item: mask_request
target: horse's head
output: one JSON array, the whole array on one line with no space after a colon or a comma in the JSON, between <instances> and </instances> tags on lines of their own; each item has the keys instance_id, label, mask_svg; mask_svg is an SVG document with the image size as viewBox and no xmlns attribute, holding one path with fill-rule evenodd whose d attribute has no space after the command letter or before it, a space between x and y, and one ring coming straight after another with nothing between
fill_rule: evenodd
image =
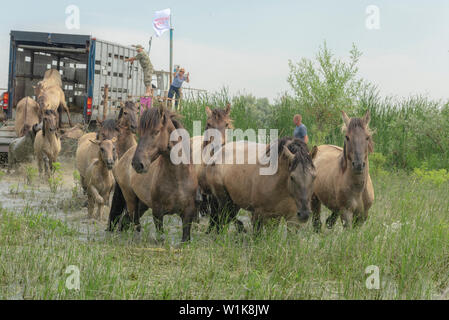
<instances>
[{"instance_id":1,"label":"horse's head","mask_svg":"<svg viewBox=\"0 0 449 320\"><path fill-rule=\"evenodd\" d=\"M233 128L232 121L230 117L231 105L228 103L225 109L216 108L211 110L210 108L206 106L206 110L207 118L205 130L214 129L218 130L221 134L222 139L221 144L224 144L226 141L226 129L230 129ZM210 139L213 139L213 137L208 137L206 133L204 139L204 144L211 143Z\"/></svg>"},{"instance_id":2,"label":"horse's head","mask_svg":"<svg viewBox=\"0 0 449 320\"><path fill-rule=\"evenodd\" d=\"M154 107L145 111L140 118L139 129L139 139L135 153L131 163L137 173L146 173L152 161L155 161L160 154L169 154L171 145L170 142L170 134L176 129L181 127L179 123L176 119L176 115L172 113L167 109L161 106L157 108Z\"/></svg>"},{"instance_id":3,"label":"horse's head","mask_svg":"<svg viewBox=\"0 0 449 320\"><path fill-rule=\"evenodd\" d=\"M312 159L316 156L317 149L315 146L310 154L306 145L302 140L289 138L288 137L280 140L279 145L279 155L287 160L288 176L287 187L291 196L295 201L298 211L298 217L301 222L306 222L310 216L311 210L310 204L313 191L313 183L316 176L316 170L313 164Z\"/></svg>"},{"instance_id":4,"label":"horse's head","mask_svg":"<svg viewBox=\"0 0 449 320\"><path fill-rule=\"evenodd\" d=\"M112 138L114 139L96 140L90 140L92 143L98 145L99 149L99 158L110 171L113 168L114 164L117 159L117 155L116 151L115 144L117 138Z\"/></svg>"},{"instance_id":5,"label":"horse's head","mask_svg":"<svg viewBox=\"0 0 449 320\"><path fill-rule=\"evenodd\" d=\"M96 139L99 140L112 139L118 135L118 129L116 125L116 120L114 119L107 119L103 121L102 121L98 119L97 121L99 125L99 129L97 133Z\"/></svg>"},{"instance_id":6,"label":"horse's head","mask_svg":"<svg viewBox=\"0 0 449 320\"><path fill-rule=\"evenodd\" d=\"M117 124L119 128L125 128L131 130L132 133L136 133L137 129L137 109L132 101L127 101L121 108L119 114Z\"/></svg>"},{"instance_id":7,"label":"horse's head","mask_svg":"<svg viewBox=\"0 0 449 320\"><path fill-rule=\"evenodd\" d=\"M345 135L344 148L344 154L341 165L344 172L348 166L354 174L363 174L365 171L366 165L368 161L368 156L373 150L373 145L372 134L369 128L370 114L368 110L363 118L349 118L343 110L342 112L342 117L344 122L343 131Z\"/></svg>"},{"instance_id":8,"label":"horse's head","mask_svg":"<svg viewBox=\"0 0 449 320\"><path fill-rule=\"evenodd\" d=\"M58 125L58 121L57 114L54 110L48 109L44 111L43 118L43 134L47 133L48 132L52 133L57 131Z\"/></svg>"},{"instance_id":9,"label":"horse's head","mask_svg":"<svg viewBox=\"0 0 449 320\"><path fill-rule=\"evenodd\" d=\"M37 102L42 113L44 113L46 109L51 109L51 100L49 95L42 89L37 97Z\"/></svg>"},{"instance_id":10,"label":"horse's head","mask_svg":"<svg viewBox=\"0 0 449 320\"><path fill-rule=\"evenodd\" d=\"M44 83L43 81L39 81L36 85L37 86L33 86L34 92L35 92L35 96L38 97L44 89Z\"/></svg>"},{"instance_id":11,"label":"horse's head","mask_svg":"<svg viewBox=\"0 0 449 320\"><path fill-rule=\"evenodd\" d=\"M25 105L24 121L22 129L21 129L19 134L20 136L24 136L31 132L35 124L37 124L36 121L41 121L42 117L40 107L36 104L34 104L30 106L29 105ZM35 115L30 115L29 112L33 113Z\"/></svg>"}]
</instances>

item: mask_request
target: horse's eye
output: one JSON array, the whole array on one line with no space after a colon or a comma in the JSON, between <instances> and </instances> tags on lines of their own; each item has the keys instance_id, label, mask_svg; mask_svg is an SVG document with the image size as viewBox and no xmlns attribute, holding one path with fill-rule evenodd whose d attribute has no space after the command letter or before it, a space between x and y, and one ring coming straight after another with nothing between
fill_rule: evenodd
<instances>
[{"instance_id":1,"label":"horse's eye","mask_svg":"<svg viewBox=\"0 0 449 320\"><path fill-rule=\"evenodd\" d=\"M104 148L100 148L101 152L104 152Z\"/></svg>"},{"instance_id":2,"label":"horse's eye","mask_svg":"<svg viewBox=\"0 0 449 320\"><path fill-rule=\"evenodd\" d=\"M369 136L365 138L367 139L366 140L368 141L369 140Z\"/></svg>"},{"instance_id":3,"label":"horse's eye","mask_svg":"<svg viewBox=\"0 0 449 320\"><path fill-rule=\"evenodd\" d=\"M349 137L347 136L345 137L347 141L349 141Z\"/></svg>"}]
</instances>

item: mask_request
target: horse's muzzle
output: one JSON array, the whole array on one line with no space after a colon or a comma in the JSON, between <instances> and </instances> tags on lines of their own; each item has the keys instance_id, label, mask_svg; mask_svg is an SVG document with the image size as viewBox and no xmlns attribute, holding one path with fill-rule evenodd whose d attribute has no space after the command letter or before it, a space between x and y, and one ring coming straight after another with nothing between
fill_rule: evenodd
<instances>
[{"instance_id":1,"label":"horse's muzzle","mask_svg":"<svg viewBox=\"0 0 449 320\"><path fill-rule=\"evenodd\" d=\"M137 173L140 174L145 173L144 166L142 162L136 161L133 160L132 162L132 166Z\"/></svg>"},{"instance_id":2,"label":"horse's muzzle","mask_svg":"<svg viewBox=\"0 0 449 320\"><path fill-rule=\"evenodd\" d=\"M360 162L356 161L353 161L352 163L352 167L355 174L362 174L366 166L366 163L361 161Z\"/></svg>"},{"instance_id":3,"label":"horse's muzzle","mask_svg":"<svg viewBox=\"0 0 449 320\"><path fill-rule=\"evenodd\" d=\"M310 211L306 210L308 211L300 211L297 213L299 221L302 223L303 223L307 222L310 216Z\"/></svg>"},{"instance_id":4,"label":"horse's muzzle","mask_svg":"<svg viewBox=\"0 0 449 320\"><path fill-rule=\"evenodd\" d=\"M106 167L107 165L108 170L111 170L112 169L114 165L114 161L107 161Z\"/></svg>"}]
</instances>

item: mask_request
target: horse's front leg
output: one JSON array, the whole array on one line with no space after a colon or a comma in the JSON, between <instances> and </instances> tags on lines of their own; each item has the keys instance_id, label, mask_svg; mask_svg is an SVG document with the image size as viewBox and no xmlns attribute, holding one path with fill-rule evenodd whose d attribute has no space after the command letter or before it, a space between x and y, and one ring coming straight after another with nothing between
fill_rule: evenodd
<instances>
[{"instance_id":1,"label":"horse's front leg","mask_svg":"<svg viewBox=\"0 0 449 320\"><path fill-rule=\"evenodd\" d=\"M368 211L363 210L361 211L354 212L354 218L353 225L354 227L358 227L364 224L367 219L368 213Z\"/></svg>"},{"instance_id":2,"label":"horse's front leg","mask_svg":"<svg viewBox=\"0 0 449 320\"><path fill-rule=\"evenodd\" d=\"M345 229L352 228L353 224L353 217L354 215L352 211L348 210L344 210L341 215L341 219L343 224L343 226Z\"/></svg>"},{"instance_id":3,"label":"horse's front leg","mask_svg":"<svg viewBox=\"0 0 449 320\"><path fill-rule=\"evenodd\" d=\"M218 200L215 196L211 195L209 198L210 210L209 224L208 228L206 232L208 234L213 231L214 227L218 232L219 230L218 221L219 217L219 213L222 208L221 208Z\"/></svg>"},{"instance_id":4,"label":"horse's front leg","mask_svg":"<svg viewBox=\"0 0 449 320\"><path fill-rule=\"evenodd\" d=\"M154 209L153 210L153 220L156 228L157 238L158 241L163 241L163 214L162 210Z\"/></svg>"},{"instance_id":5,"label":"horse's front leg","mask_svg":"<svg viewBox=\"0 0 449 320\"><path fill-rule=\"evenodd\" d=\"M69 109L66 102L65 101L61 101L63 102L61 103L64 109L67 114L69 125L71 127L73 127L70 115Z\"/></svg>"},{"instance_id":6,"label":"horse's front leg","mask_svg":"<svg viewBox=\"0 0 449 320\"><path fill-rule=\"evenodd\" d=\"M339 216L339 213L335 211L333 211L331 215L326 219L326 226L328 229L332 229L334 226Z\"/></svg>"},{"instance_id":7,"label":"horse's front leg","mask_svg":"<svg viewBox=\"0 0 449 320\"><path fill-rule=\"evenodd\" d=\"M253 212L252 216L253 232L255 236L259 236L261 233L263 222L264 219L263 218L261 213L257 211Z\"/></svg>"},{"instance_id":8,"label":"horse's front leg","mask_svg":"<svg viewBox=\"0 0 449 320\"><path fill-rule=\"evenodd\" d=\"M321 213L321 203L317 196L313 194L311 203L313 218L313 227L315 232L319 232L321 231L321 227L322 225L320 213Z\"/></svg>"},{"instance_id":9,"label":"horse's front leg","mask_svg":"<svg viewBox=\"0 0 449 320\"><path fill-rule=\"evenodd\" d=\"M88 190L93 198L97 204L101 204L102 205L104 204L104 200L102 196L100 195L98 191L95 187L94 185L90 185Z\"/></svg>"},{"instance_id":10,"label":"horse's front leg","mask_svg":"<svg viewBox=\"0 0 449 320\"><path fill-rule=\"evenodd\" d=\"M184 210L184 212L182 216L182 231L183 229L182 238L182 243L184 243L190 241L191 230L191 226L196 213L196 209L195 205L190 206Z\"/></svg>"}]
</instances>

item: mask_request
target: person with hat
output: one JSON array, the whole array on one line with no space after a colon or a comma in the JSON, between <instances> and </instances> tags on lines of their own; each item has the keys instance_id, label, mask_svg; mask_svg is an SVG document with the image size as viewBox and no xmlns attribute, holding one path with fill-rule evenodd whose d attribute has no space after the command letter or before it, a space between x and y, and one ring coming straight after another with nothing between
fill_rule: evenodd
<instances>
[{"instance_id":1,"label":"person with hat","mask_svg":"<svg viewBox=\"0 0 449 320\"><path fill-rule=\"evenodd\" d=\"M131 57L127 59L123 60L126 62L130 62L132 63L136 60L138 60L143 70L144 80L144 84L146 88L146 91L145 96L148 96L147 97L152 95L152 86L151 84L152 80L152 76L154 69L149 57L147 53L146 53L141 45L136 45L132 46L135 47L138 53L135 57Z\"/></svg>"},{"instance_id":2,"label":"person with hat","mask_svg":"<svg viewBox=\"0 0 449 320\"><path fill-rule=\"evenodd\" d=\"M180 97L180 90L184 81L188 82L189 84L189 73L185 74L185 70L184 68L180 68L178 67L175 72L174 74L174 78L169 90L168 97L168 98L173 99L173 97L176 93L175 108L179 107L178 106L178 105Z\"/></svg>"}]
</instances>

